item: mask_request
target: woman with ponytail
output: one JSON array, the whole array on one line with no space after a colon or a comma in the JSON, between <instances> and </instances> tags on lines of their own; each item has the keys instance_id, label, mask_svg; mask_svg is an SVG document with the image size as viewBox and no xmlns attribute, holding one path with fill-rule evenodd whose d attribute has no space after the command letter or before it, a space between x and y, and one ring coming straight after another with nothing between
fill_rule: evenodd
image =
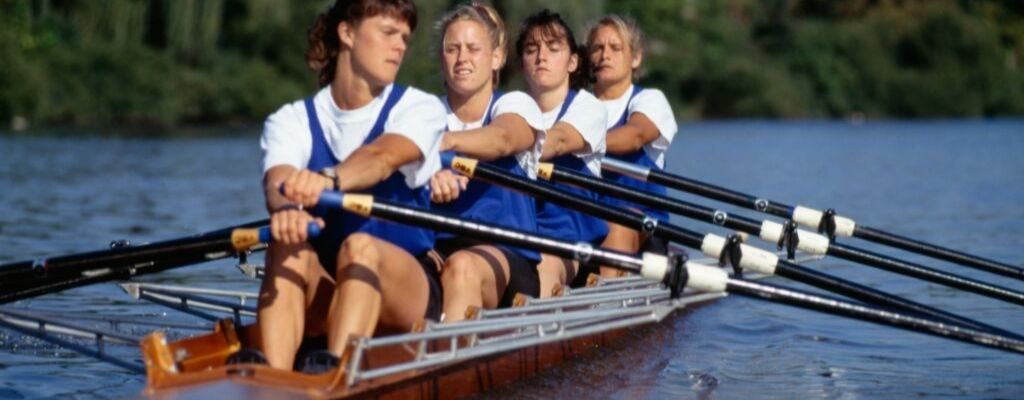
<instances>
[{"instance_id":1,"label":"woman with ponytail","mask_svg":"<svg viewBox=\"0 0 1024 400\"><path fill-rule=\"evenodd\" d=\"M503 22L493 8L479 4L460 6L443 17L437 24L440 41L440 58L447 95L441 99L447 107L447 131L442 142L442 150L488 162L515 175L535 178L540 151L537 140L543 131L541 113L535 102L525 93L518 91L504 93L495 89L506 58L507 36ZM536 268L541 256L535 251L485 243L466 237L438 233L437 249L447 257L441 277L444 290L445 321L463 320L469 306L490 308L510 306L516 293L539 296L539 284ZM441 170L431 181L431 195L436 207L466 218L531 232L536 231L536 208L532 198L501 187L478 181L469 181L449 170Z\"/></svg>"},{"instance_id":2,"label":"woman with ponytail","mask_svg":"<svg viewBox=\"0 0 1024 400\"><path fill-rule=\"evenodd\" d=\"M667 99L660 90L642 87L634 84L643 61L643 34L634 21L627 18L611 15L599 19L589 31L586 44L594 85L594 93L608 109L607 119L606 156L651 168L662 169L665 164L665 155L678 128L677 124ZM609 233L603 247L633 253L643 250L662 253L667 250L665 242L657 238L643 237L637 231L615 224L609 224ZM604 177L639 190L664 195L667 190L662 186L637 180L623 175L609 172ZM667 222L670 216L664 211L616 199L608 199L611 203L641 211L645 214ZM602 267L602 276L617 276L619 271Z\"/></svg>"},{"instance_id":3,"label":"woman with ponytail","mask_svg":"<svg viewBox=\"0 0 1024 400\"><path fill-rule=\"evenodd\" d=\"M303 337L327 335L327 350L308 358L316 361L308 372L333 367L353 336L370 336L383 331L406 331L423 318L438 319L442 307L433 231L359 217L339 210L320 210L315 207L321 191L364 192L399 203L421 207L430 205L426 186L440 165L438 149L445 124L445 109L435 96L394 83L416 21L416 9L411 0L337 0L327 12L319 16L309 31L308 65L317 73L321 89L308 98L285 105L266 120L261 143L263 150L263 183L273 239L267 254L267 271L260 292L257 322L266 359L272 367L292 369ZM307 226L312 220L324 226L317 238L307 238ZM249 354L236 354L235 361L260 361L260 355L249 349Z\"/></svg>"}]
</instances>

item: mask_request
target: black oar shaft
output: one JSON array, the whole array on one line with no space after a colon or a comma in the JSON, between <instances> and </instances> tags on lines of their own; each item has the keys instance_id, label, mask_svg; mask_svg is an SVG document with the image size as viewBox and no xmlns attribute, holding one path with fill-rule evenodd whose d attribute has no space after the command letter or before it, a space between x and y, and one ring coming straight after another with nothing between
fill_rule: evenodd
<instances>
[{"instance_id":1,"label":"black oar shaft","mask_svg":"<svg viewBox=\"0 0 1024 400\"><path fill-rule=\"evenodd\" d=\"M133 247L122 248L51 258L33 262L20 262L0 266L6 272L0 283L0 304L100 282L129 278L133 276L158 272L173 268L234 256L242 248L248 248L263 239L257 229L239 229L258 225L267 221L258 221L186 238L171 240Z\"/></svg>"},{"instance_id":2,"label":"black oar shaft","mask_svg":"<svg viewBox=\"0 0 1024 400\"><path fill-rule=\"evenodd\" d=\"M266 225L269 220L261 220L247 223L228 228L190 237L170 240L136 246L89 252L70 255L29 260L0 265L0 285L16 284L44 279L55 279L78 276L91 270L101 270L105 268L128 267L135 265L144 265L158 259L179 257L185 253L196 253L195 246L201 246L219 237L227 238L234 229Z\"/></svg>"},{"instance_id":3,"label":"black oar shaft","mask_svg":"<svg viewBox=\"0 0 1024 400\"><path fill-rule=\"evenodd\" d=\"M681 200L642 191L600 178L560 168L556 166L551 166L550 179L573 185L686 217L700 220L759 236L761 236L762 224L758 221L736 214L731 214ZM949 273L921 265L896 259L853 247L834 243L828 245L826 254L839 258L892 272L967 291L988 297L1024 306L1024 293Z\"/></svg>"},{"instance_id":4,"label":"black oar shaft","mask_svg":"<svg viewBox=\"0 0 1024 400\"><path fill-rule=\"evenodd\" d=\"M639 180L660 184L671 188L743 207L749 208L785 218L790 218L793 211L793 207L761 198L752 196L721 187L697 181L677 175L669 174L653 169L634 165L606 157L602 165L602 169L633 177Z\"/></svg>"},{"instance_id":5,"label":"black oar shaft","mask_svg":"<svg viewBox=\"0 0 1024 400\"><path fill-rule=\"evenodd\" d=\"M513 175L487 164L460 165L457 158L452 167L471 177L528 194L542 200L547 201L585 213L632 229L650 232L654 235L690 248L701 249L705 236L663 221L659 222L630 210L612 206L572 194L553 186ZM779 260L776 266L776 274L831 291L836 291L851 298L886 307L906 310L950 322L962 324L982 330L1001 331L1000 329L978 322L847 281L801 267L795 264Z\"/></svg>"},{"instance_id":6,"label":"black oar shaft","mask_svg":"<svg viewBox=\"0 0 1024 400\"><path fill-rule=\"evenodd\" d=\"M971 266L988 272L1014 278L1024 281L1024 269L982 257L968 254L947 248L904 237L858 224L854 230L853 235L858 238L881 244L890 246L958 264Z\"/></svg>"},{"instance_id":7,"label":"black oar shaft","mask_svg":"<svg viewBox=\"0 0 1024 400\"><path fill-rule=\"evenodd\" d=\"M957 326L873 308L857 304L817 296L778 286L735 279L730 279L727 285L727 292L777 303L782 303L836 315L840 315L859 320L897 327L907 330L919 332L931 335L1024 354L1024 341L969 329Z\"/></svg>"},{"instance_id":8,"label":"black oar shaft","mask_svg":"<svg viewBox=\"0 0 1024 400\"><path fill-rule=\"evenodd\" d=\"M643 274L653 279L672 277L689 288L700 290L724 291L808 309L831 313L908 330L921 332L964 342L1002 350L1024 353L1024 341L902 314L789 289L728 278L720 269L689 263L677 264L681 272L673 275L665 257L661 268L654 267L644 259L616 251L595 249L586 243L570 243L525 232L460 219L375 199L367 195L354 195L326 192L320 198L320 205L339 207L361 215L474 237L483 240L526 248L567 258L593 262L632 272ZM661 276L651 274L651 270L662 272ZM701 286L694 285L692 281L702 281Z\"/></svg>"},{"instance_id":9,"label":"black oar shaft","mask_svg":"<svg viewBox=\"0 0 1024 400\"><path fill-rule=\"evenodd\" d=\"M641 180L659 184L675 189L731 204L767 213L789 219L793 218L795 207L781 203L743 193L658 170L641 167L615 160L607 160L602 165L603 169L629 175ZM904 237L859 224L853 227L852 236L877 243L890 246L985 271L991 273L1024 280L1024 269L1004 263L954 250L944 247Z\"/></svg>"}]
</instances>

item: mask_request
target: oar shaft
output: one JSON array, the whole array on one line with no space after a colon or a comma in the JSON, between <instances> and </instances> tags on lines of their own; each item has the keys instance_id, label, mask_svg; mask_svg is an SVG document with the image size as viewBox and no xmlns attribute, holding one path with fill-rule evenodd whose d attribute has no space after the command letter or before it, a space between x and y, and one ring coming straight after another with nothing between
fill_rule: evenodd
<instances>
[{"instance_id":1,"label":"oar shaft","mask_svg":"<svg viewBox=\"0 0 1024 400\"><path fill-rule=\"evenodd\" d=\"M1024 293L1007 288L944 272L917 264L893 259L882 255L840 244L834 243L829 246L829 254L844 259L896 273L908 276L992 298L1019 305L1024 305Z\"/></svg>"},{"instance_id":2,"label":"oar shaft","mask_svg":"<svg viewBox=\"0 0 1024 400\"><path fill-rule=\"evenodd\" d=\"M639 190L596 177L546 164L544 168L550 169L549 179L573 185L686 217L701 220L708 223L720 225L764 238L762 230L764 226L761 222L741 215L728 213L681 200ZM948 273L929 267L870 252L850 246L832 243L825 248L825 254L892 272L967 291L984 296L1024 306L1024 293L1007 288ZM816 234L803 231L799 239L808 240L807 236ZM819 242L827 243L823 236Z\"/></svg>"},{"instance_id":3,"label":"oar shaft","mask_svg":"<svg viewBox=\"0 0 1024 400\"><path fill-rule=\"evenodd\" d=\"M916 240L857 224L852 235L858 238L916 253L957 264L970 266L991 273L1018 279L1024 281L1024 269L1012 266L1004 263Z\"/></svg>"},{"instance_id":4,"label":"oar shaft","mask_svg":"<svg viewBox=\"0 0 1024 400\"><path fill-rule=\"evenodd\" d=\"M88 252L69 255L16 262L0 266L0 286L9 284L46 278L53 279L78 276L91 270L101 270L105 268L126 267L136 265L141 265L167 257L173 258L183 253L197 251L196 246L201 246L217 238L228 238L234 229L255 227L268 224L269 220L261 220L189 237L158 242L143 245Z\"/></svg>"},{"instance_id":5,"label":"oar shaft","mask_svg":"<svg viewBox=\"0 0 1024 400\"><path fill-rule=\"evenodd\" d=\"M719 201L755 210L793 220L796 208L792 206L658 170L638 166L617 160L606 158L602 164L603 169L624 174L642 180L663 185L675 189ZM856 223L850 234L854 237L974 268L988 272L1024 281L1024 268L1019 267L929 243L904 237ZM812 228L818 227L811 223Z\"/></svg>"},{"instance_id":6,"label":"oar shaft","mask_svg":"<svg viewBox=\"0 0 1024 400\"><path fill-rule=\"evenodd\" d=\"M923 316L934 318L941 321L946 321L975 329L1013 337L1020 337L1018 334L978 321L932 307L897 296L863 285L836 277L796 264L780 260L775 273L779 276L816 287L823 288L835 293L871 304L901 310Z\"/></svg>"},{"instance_id":7,"label":"oar shaft","mask_svg":"<svg viewBox=\"0 0 1024 400\"><path fill-rule=\"evenodd\" d=\"M730 279L727 285L728 292L752 298L791 305L803 308L894 327L993 348L1011 351L1024 354L1024 341L1014 338L1009 338L989 333L883 310L876 309L862 305L816 296L803 292L764 283L758 283L737 279Z\"/></svg>"},{"instance_id":8,"label":"oar shaft","mask_svg":"<svg viewBox=\"0 0 1024 400\"><path fill-rule=\"evenodd\" d=\"M654 235L690 248L703 249L705 236L664 221L659 222L654 219L640 215L633 211L616 207L578 196L549 185L513 175L487 164L473 162L469 160L473 165L461 164L467 161L457 158L452 163L452 167L468 176L531 195L539 199L576 210L632 229L648 232ZM837 290L852 298L874 304L917 312L945 320L967 323L979 329L999 329L987 325L916 303L853 283L802 268L806 273L794 270L795 264L779 260L775 267L777 274L787 274L787 277L827 290ZM816 277L828 277L828 279L812 279ZM840 287L833 282L843 282Z\"/></svg>"},{"instance_id":9,"label":"oar shaft","mask_svg":"<svg viewBox=\"0 0 1024 400\"><path fill-rule=\"evenodd\" d=\"M11 273L7 276L18 278L0 280L0 304L100 282L127 279L135 276L154 273L183 266L230 257L261 243L268 243L272 239L268 227L258 228L228 228L190 238L180 239L127 248L62 257L60 262L42 265L50 268L35 268L27 272ZM313 238L319 234L321 228L315 223L309 223L307 234ZM11 264L17 267L23 263ZM240 225L251 226L256 223Z\"/></svg>"},{"instance_id":10,"label":"oar shaft","mask_svg":"<svg viewBox=\"0 0 1024 400\"><path fill-rule=\"evenodd\" d=\"M571 243L528 233L441 215L430 211L413 208L375 199L371 196L324 192L320 199L320 206L339 207L357 214L468 236L512 246L522 247L567 258L604 264L620 269L638 273L650 279L661 280L673 286L678 285L694 290L716 292L734 292L738 294L849 317L1003 350L1024 353L1024 342L1015 339L913 317L894 312L792 290L730 278L720 269L687 262L671 263L667 257L645 254L644 259L619 252L592 248L588 243Z\"/></svg>"},{"instance_id":11,"label":"oar shaft","mask_svg":"<svg viewBox=\"0 0 1024 400\"><path fill-rule=\"evenodd\" d=\"M728 189L656 170L631 164L607 157L602 161L602 169L630 176L640 180L660 184L671 188L743 207L757 210L784 218L790 218L794 207Z\"/></svg>"}]
</instances>

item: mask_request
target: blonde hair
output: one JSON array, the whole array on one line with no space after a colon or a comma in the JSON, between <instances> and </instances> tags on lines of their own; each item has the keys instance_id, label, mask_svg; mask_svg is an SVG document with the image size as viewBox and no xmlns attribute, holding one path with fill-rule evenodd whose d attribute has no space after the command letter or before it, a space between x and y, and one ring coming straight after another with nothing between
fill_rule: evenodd
<instances>
[{"instance_id":1,"label":"blonde hair","mask_svg":"<svg viewBox=\"0 0 1024 400\"><path fill-rule=\"evenodd\" d=\"M496 10L488 5L475 2L469 4L463 4L445 15L434 25L440 40L440 47L443 48L446 31L453 23L460 21L472 21L477 22L484 26L487 30L492 49L500 52L501 57L496 69L493 73L492 82L496 86L499 82L500 75L499 71L503 68L507 58L506 50L508 37L504 22Z\"/></svg>"},{"instance_id":2,"label":"blonde hair","mask_svg":"<svg viewBox=\"0 0 1024 400\"><path fill-rule=\"evenodd\" d=\"M643 56L645 49L644 45L646 38L643 32L632 18L612 14L605 16L590 24L588 30L586 48L588 51L593 41L594 36L601 27L610 27L616 30L625 43L628 45L634 57L639 56ZM634 78L641 73L641 68L639 65L633 72Z\"/></svg>"}]
</instances>

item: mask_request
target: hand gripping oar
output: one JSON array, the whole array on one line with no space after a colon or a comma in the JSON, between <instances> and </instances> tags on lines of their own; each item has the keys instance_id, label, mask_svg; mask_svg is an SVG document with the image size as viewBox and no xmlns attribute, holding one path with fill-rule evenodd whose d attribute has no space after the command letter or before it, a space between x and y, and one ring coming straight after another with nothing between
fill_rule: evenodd
<instances>
[{"instance_id":1,"label":"hand gripping oar","mask_svg":"<svg viewBox=\"0 0 1024 400\"><path fill-rule=\"evenodd\" d=\"M442 163L467 176L514 190L624 226L692 248L701 250L707 256L726 261L737 267L769 275L776 275L814 286L871 304L898 309L981 330L996 332L1007 332L979 322L832 276L780 259L774 254L739 242L734 237L729 239L713 234L705 235L622 208L612 206L566 192L552 185L513 175L492 166L464 157L443 157Z\"/></svg>"},{"instance_id":2,"label":"hand gripping oar","mask_svg":"<svg viewBox=\"0 0 1024 400\"><path fill-rule=\"evenodd\" d=\"M931 268L926 266L900 260L853 247L831 242L823 235L796 229L787 229L781 224L766 220L761 222L738 215L643 191L599 178L560 168L548 163L541 163L538 175L543 178L576 186L672 213L756 235L769 242L787 247L789 259L793 259L793 251L798 249L814 255L829 255L869 266L955 288L1019 305L1024 305L1024 293Z\"/></svg>"},{"instance_id":3,"label":"hand gripping oar","mask_svg":"<svg viewBox=\"0 0 1024 400\"><path fill-rule=\"evenodd\" d=\"M29 261L18 262L0 266L0 304L106 281L126 279L138 275L149 274L183 266L229 257L245 251L260 243L269 243L271 239L269 227L255 228L250 227L266 224L264 220L206 233L191 237L171 240L132 247L128 247ZM310 222L308 234L313 238L319 234L320 226Z\"/></svg>"},{"instance_id":4,"label":"hand gripping oar","mask_svg":"<svg viewBox=\"0 0 1024 400\"><path fill-rule=\"evenodd\" d=\"M831 238L835 236L850 236L936 258L996 274L1024 280L1024 269L1000 262L912 239L855 223L852 219L836 215L832 209L823 211L801 206L791 206L676 175L608 158L604 158L602 165L603 170L614 172L640 180L660 184L674 189L793 220L800 224L813 228L826 234Z\"/></svg>"},{"instance_id":5,"label":"hand gripping oar","mask_svg":"<svg viewBox=\"0 0 1024 400\"><path fill-rule=\"evenodd\" d=\"M596 263L639 274L646 278L666 283L674 298L680 296L685 288L703 292L724 292L885 325L993 348L1024 354L1024 341L1017 339L868 306L772 285L731 278L721 269L686 261L684 255L668 257L651 253L644 254L642 258L619 252L592 247L589 243L572 243L534 234L456 218L421 209L404 206L382 200L375 200L372 196L325 191L320 197L319 206L336 207L364 216L384 219L395 222L470 236L484 241L501 243L586 262Z\"/></svg>"}]
</instances>

